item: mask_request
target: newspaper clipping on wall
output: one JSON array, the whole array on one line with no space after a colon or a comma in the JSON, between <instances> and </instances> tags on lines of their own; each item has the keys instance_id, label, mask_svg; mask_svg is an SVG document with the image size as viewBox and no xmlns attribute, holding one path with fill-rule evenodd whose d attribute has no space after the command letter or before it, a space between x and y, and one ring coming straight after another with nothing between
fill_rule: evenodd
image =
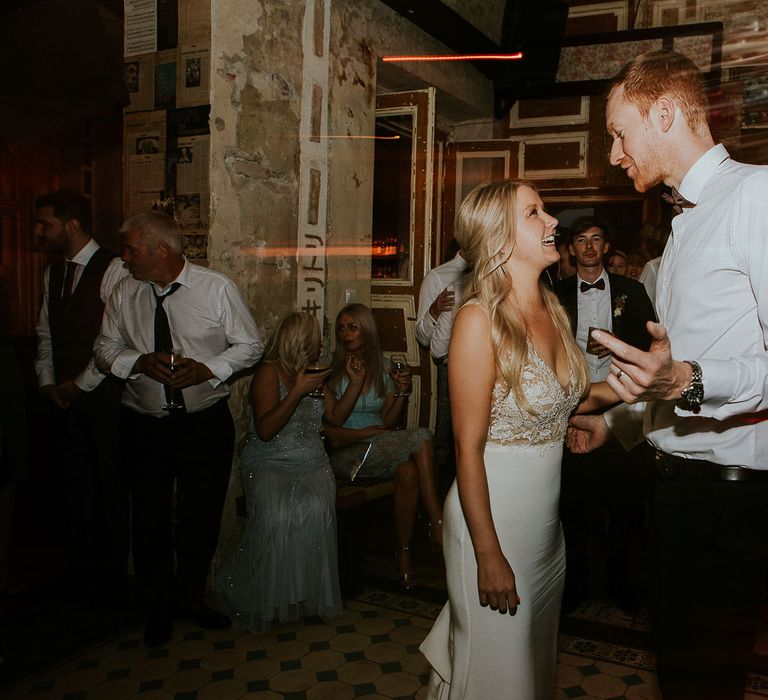
<instances>
[{"instance_id":1,"label":"newspaper clipping on wall","mask_svg":"<svg viewBox=\"0 0 768 700\"><path fill-rule=\"evenodd\" d=\"M124 57L130 57L154 52L157 48L157 23L156 0L124 0Z\"/></svg>"},{"instance_id":2,"label":"newspaper clipping on wall","mask_svg":"<svg viewBox=\"0 0 768 700\"><path fill-rule=\"evenodd\" d=\"M154 202L164 196L165 186L166 116L166 111L153 111L125 115L125 144L124 148L126 167L124 206L128 216L151 209Z\"/></svg>"}]
</instances>

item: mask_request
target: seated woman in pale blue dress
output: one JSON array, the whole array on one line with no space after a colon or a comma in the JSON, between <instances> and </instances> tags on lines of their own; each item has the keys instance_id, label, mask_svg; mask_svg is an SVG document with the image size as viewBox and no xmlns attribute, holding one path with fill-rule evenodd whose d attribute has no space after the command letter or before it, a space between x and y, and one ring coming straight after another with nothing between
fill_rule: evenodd
<instances>
[{"instance_id":1,"label":"seated woman in pale blue dress","mask_svg":"<svg viewBox=\"0 0 768 700\"><path fill-rule=\"evenodd\" d=\"M309 394L320 387L330 372L306 374L304 370L320 353L320 333L316 320L307 313L291 313L281 319L267 344L263 360L256 370L251 384L252 432L240 455L240 473L247 504L248 522L242 541L216 577L215 588L224 608L232 615L234 625L255 632L267 631L273 621L287 622L310 616L333 617L343 612L338 577L336 542L335 484L321 435L323 414L332 419L336 399L328 390L321 399Z\"/></svg>"},{"instance_id":2,"label":"seated woman in pale blue dress","mask_svg":"<svg viewBox=\"0 0 768 700\"><path fill-rule=\"evenodd\" d=\"M442 547L442 506L438 496L432 433L424 428L398 430L411 390L411 370L389 373L385 371L378 331L371 310L363 304L349 304L340 311L336 319L336 345L334 353L333 370L329 383L338 398L332 420L326 421L326 434L332 444L364 440L372 444L360 476L395 478L394 515L398 548L397 553L402 587L407 590L413 587L414 579L410 551L420 497L429 518L428 529L430 539L437 548Z\"/></svg>"}]
</instances>

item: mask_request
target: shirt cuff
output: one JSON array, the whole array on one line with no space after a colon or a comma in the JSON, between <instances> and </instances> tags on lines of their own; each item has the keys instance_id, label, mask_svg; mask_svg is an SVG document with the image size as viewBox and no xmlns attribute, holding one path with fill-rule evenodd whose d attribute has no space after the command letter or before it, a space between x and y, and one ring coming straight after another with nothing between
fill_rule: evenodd
<instances>
[{"instance_id":1,"label":"shirt cuff","mask_svg":"<svg viewBox=\"0 0 768 700\"><path fill-rule=\"evenodd\" d=\"M143 353L133 350L125 350L117 357L110 368L110 372L115 376L121 379L134 379L137 374L132 372L134 366Z\"/></svg>"},{"instance_id":2,"label":"shirt cuff","mask_svg":"<svg viewBox=\"0 0 768 700\"><path fill-rule=\"evenodd\" d=\"M38 384L39 388L49 385L56 385L55 377L52 371L47 369L42 369L38 376Z\"/></svg>"},{"instance_id":3,"label":"shirt cuff","mask_svg":"<svg viewBox=\"0 0 768 700\"><path fill-rule=\"evenodd\" d=\"M224 361L213 358L202 363L206 365L214 375L213 379L208 380L212 388L216 388L225 381L232 375L233 371L230 365Z\"/></svg>"},{"instance_id":4,"label":"shirt cuff","mask_svg":"<svg viewBox=\"0 0 768 700\"><path fill-rule=\"evenodd\" d=\"M606 411L602 414L609 429L625 450L629 451L644 440L643 425L646 404L644 403L630 404L623 403Z\"/></svg>"},{"instance_id":5,"label":"shirt cuff","mask_svg":"<svg viewBox=\"0 0 768 700\"><path fill-rule=\"evenodd\" d=\"M88 392L92 391L99 386L106 376L99 371L90 371L87 369L74 379L75 385L84 392Z\"/></svg>"}]
</instances>

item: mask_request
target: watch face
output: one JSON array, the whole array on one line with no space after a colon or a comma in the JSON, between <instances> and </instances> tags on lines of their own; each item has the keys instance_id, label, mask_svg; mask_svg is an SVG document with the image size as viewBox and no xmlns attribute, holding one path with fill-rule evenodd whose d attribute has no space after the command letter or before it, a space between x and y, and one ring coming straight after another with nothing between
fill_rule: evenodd
<instances>
[{"instance_id":1,"label":"watch face","mask_svg":"<svg viewBox=\"0 0 768 700\"><path fill-rule=\"evenodd\" d=\"M689 410L700 405L703 400L703 386L699 384L697 385L693 385L684 390L680 399L677 404L685 410Z\"/></svg>"}]
</instances>

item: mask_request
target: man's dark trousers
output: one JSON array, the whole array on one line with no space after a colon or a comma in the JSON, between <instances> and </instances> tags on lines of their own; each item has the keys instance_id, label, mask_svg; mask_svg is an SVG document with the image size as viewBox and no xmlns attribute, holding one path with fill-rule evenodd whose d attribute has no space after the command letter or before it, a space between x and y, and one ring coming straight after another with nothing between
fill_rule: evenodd
<instances>
[{"instance_id":1,"label":"man's dark trousers","mask_svg":"<svg viewBox=\"0 0 768 700\"><path fill-rule=\"evenodd\" d=\"M760 606L764 603L768 565L768 481L751 482L705 481L678 476L674 478L657 477L653 500L653 538L658 559L654 595L654 627L657 638L657 669L664 700L742 700L759 621Z\"/></svg>"},{"instance_id":2,"label":"man's dark trousers","mask_svg":"<svg viewBox=\"0 0 768 700\"><path fill-rule=\"evenodd\" d=\"M234 427L226 398L197 413L174 411L167 417L160 418L144 415L123 407L122 436L126 470L131 486L133 521L133 554L139 592L149 609L199 602L203 598L209 569L218 541L221 519L230 475L234 446Z\"/></svg>"},{"instance_id":3,"label":"man's dark trousers","mask_svg":"<svg viewBox=\"0 0 768 700\"><path fill-rule=\"evenodd\" d=\"M57 429L59 476L62 496L66 504L70 565L82 575L114 575L126 572L129 548L128 492L121 467L119 433L120 400L123 382L107 376L98 387L77 397L67 409L53 408Z\"/></svg>"}]
</instances>

